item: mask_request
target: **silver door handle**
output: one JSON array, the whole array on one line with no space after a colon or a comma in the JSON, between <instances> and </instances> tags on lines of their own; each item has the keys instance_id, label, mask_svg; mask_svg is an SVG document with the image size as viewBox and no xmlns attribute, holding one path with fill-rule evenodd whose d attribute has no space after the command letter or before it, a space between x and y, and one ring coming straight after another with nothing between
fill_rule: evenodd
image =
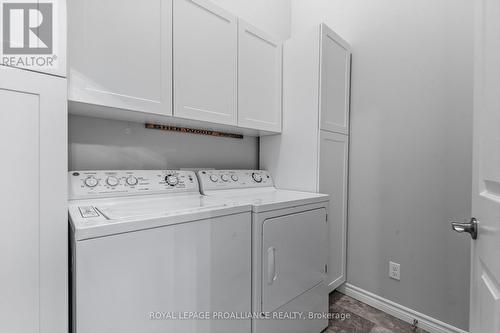
<instances>
[{"instance_id":1,"label":"silver door handle","mask_svg":"<svg viewBox=\"0 0 500 333\"><path fill-rule=\"evenodd\" d=\"M472 218L470 222L471 223L468 223L452 222L452 229L457 232L462 233L466 232L470 234L473 240L477 239L478 235L478 222L476 218Z\"/></svg>"},{"instance_id":2,"label":"silver door handle","mask_svg":"<svg viewBox=\"0 0 500 333\"><path fill-rule=\"evenodd\" d=\"M274 247L269 247L267 251L268 257L268 273L267 271L268 279L268 285L271 285L277 279L276 266L276 260L275 256L276 250Z\"/></svg>"}]
</instances>

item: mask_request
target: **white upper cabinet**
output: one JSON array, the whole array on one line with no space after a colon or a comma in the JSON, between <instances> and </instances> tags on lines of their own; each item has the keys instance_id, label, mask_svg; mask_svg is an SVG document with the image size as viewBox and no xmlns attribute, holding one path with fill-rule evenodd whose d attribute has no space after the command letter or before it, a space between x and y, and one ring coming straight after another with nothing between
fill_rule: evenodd
<instances>
[{"instance_id":1,"label":"white upper cabinet","mask_svg":"<svg viewBox=\"0 0 500 333\"><path fill-rule=\"evenodd\" d=\"M73 101L163 115L172 115L172 0L143 0L139 2L132 0L68 0L69 40L69 99Z\"/></svg>"},{"instance_id":2,"label":"white upper cabinet","mask_svg":"<svg viewBox=\"0 0 500 333\"><path fill-rule=\"evenodd\" d=\"M210 129L243 132L247 135L264 135L282 132L282 42L255 28L208 0L144 0L139 4L133 0L68 0L68 68L70 112L84 115L134 121L174 122L179 125L203 128L209 123ZM163 117L172 115L175 119Z\"/></svg>"},{"instance_id":3,"label":"white upper cabinet","mask_svg":"<svg viewBox=\"0 0 500 333\"><path fill-rule=\"evenodd\" d=\"M350 46L345 41L329 28L324 23L321 27L321 66L320 70L321 94L320 106L321 114L321 129L323 130L345 134L349 134L350 82L351 52Z\"/></svg>"},{"instance_id":4,"label":"white upper cabinet","mask_svg":"<svg viewBox=\"0 0 500 333\"><path fill-rule=\"evenodd\" d=\"M173 8L174 12L173 36L174 98L174 116L179 117L229 125L237 125L237 17L208 1L204 0L175 0Z\"/></svg>"},{"instance_id":5,"label":"white upper cabinet","mask_svg":"<svg viewBox=\"0 0 500 333\"><path fill-rule=\"evenodd\" d=\"M282 60L282 44L279 40L268 35L240 19L239 24L238 49L238 126L252 128L267 131L280 132L282 118L281 114Z\"/></svg>"}]
</instances>

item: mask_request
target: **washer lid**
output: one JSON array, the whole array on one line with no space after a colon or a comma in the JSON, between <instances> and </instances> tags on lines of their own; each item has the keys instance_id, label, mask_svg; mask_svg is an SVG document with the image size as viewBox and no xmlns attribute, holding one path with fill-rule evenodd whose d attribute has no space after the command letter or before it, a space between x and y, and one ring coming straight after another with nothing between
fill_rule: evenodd
<instances>
[{"instance_id":1,"label":"washer lid","mask_svg":"<svg viewBox=\"0 0 500 333\"><path fill-rule=\"evenodd\" d=\"M69 214L71 226L77 240L99 237L126 232L152 228L204 219L251 211L251 205L236 205L223 202L197 194L185 194L173 195L146 195L142 196L70 201L69 206Z\"/></svg>"},{"instance_id":2,"label":"washer lid","mask_svg":"<svg viewBox=\"0 0 500 333\"><path fill-rule=\"evenodd\" d=\"M208 200L207 198L200 195L189 196L169 197L154 197L156 198L142 197L137 198L131 202L123 201L113 202L113 201L95 205L96 210L109 220L115 220L137 218L149 216L169 216L189 212L194 212L207 209L226 206L225 204Z\"/></svg>"}]
</instances>

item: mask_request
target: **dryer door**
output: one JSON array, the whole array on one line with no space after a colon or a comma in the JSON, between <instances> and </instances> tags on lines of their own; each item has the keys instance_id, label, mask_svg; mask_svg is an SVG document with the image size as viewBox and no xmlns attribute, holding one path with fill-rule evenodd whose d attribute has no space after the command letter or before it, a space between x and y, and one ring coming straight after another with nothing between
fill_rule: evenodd
<instances>
[{"instance_id":1,"label":"dryer door","mask_svg":"<svg viewBox=\"0 0 500 333\"><path fill-rule=\"evenodd\" d=\"M263 227L262 270L262 308L264 312L273 311L323 281L325 277L325 266L327 262L327 234L326 209L316 209L269 219L265 221Z\"/></svg>"}]
</instances>

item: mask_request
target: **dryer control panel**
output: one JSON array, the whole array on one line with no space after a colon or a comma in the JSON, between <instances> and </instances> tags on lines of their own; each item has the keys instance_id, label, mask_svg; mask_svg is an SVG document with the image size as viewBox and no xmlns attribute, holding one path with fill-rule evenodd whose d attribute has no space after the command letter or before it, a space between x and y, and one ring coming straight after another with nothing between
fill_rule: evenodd
<instances>
[{"instance_id":1,"label":"dryer control panel","mask_svg":"<svg viewBox=\"0 0 500 333\"><path fill-rule=\"evenodd\" d=\"M193 171L166 170L116 170L112 171L72 171L68 173L69 199L77 199L120 196L151 194L161 194L191 192L199 192L199 187L197 177Z\"/></svg>"},{"instance_id":2,"label":"dryer control panel","mask_svg":"<svg viewBox=\"0 0 500 333\"><path fill-rule=\"evenodd\" d=\"M274 187L274 182L269 172L260 170L199 170L197 173L202 193L212 190L237 189L268 187Z\"/></svg>"}]
</instances>

